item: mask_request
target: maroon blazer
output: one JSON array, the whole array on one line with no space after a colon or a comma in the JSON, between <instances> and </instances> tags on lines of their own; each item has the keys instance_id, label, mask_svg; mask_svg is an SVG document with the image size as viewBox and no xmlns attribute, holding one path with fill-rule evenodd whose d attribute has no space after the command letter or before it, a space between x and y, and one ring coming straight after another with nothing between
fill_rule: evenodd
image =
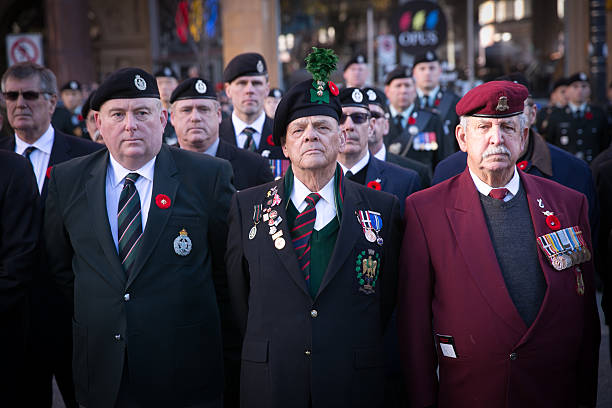
<instances>
[{"instance_id":1,"label":"maroon blazer","mask_svg":"<svg viewBox=\"0 0 612 408\"><path fill-rule=\"evenodd\" d=\"M575 407L579 404L595 407L600 329L595 300L594 273L592 261L579 265L583 275L585 290L583 296L577 293L576 266L557 272L538 247L539 260L547 283L547 290L536 320L529 328L520 317L507 291L488 231L478 192L467 169L463 173L431 188L414 194L406 199L405 219L406 227L401 250L398 304L398 322L401 357L412 408L436 404L440 408L474 408ZM591 252L587 199L582 194L549 180L520 172L521 182L526 194L536 237L552 232L546 223L543 211L553 211L563 227L579 226ZM436 334L453 336L457 358L443 356ZM439 365L439 381L435 371ZM538 198L544 207L539 207Z\"/></svg>"}]
</instances>

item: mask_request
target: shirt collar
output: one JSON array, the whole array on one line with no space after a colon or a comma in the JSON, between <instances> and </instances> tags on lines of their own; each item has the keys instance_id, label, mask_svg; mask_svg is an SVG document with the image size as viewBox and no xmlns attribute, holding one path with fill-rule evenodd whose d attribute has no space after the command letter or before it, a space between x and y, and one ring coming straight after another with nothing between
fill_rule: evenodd
<instances>
[{"instance_id":1,"label":"shirt collar","mask_svg":"<svg viewBox=\"0 0 612 408\"><path fill-rule=\"evenodd\" d=\"M440 87L438 84L432 91L427 94L428 99L431 101L433 99L434 101L440 91ZM424 98L425 94L420 88L416 88L416 91L419 98Z\"/></svg>"},{"instance_id":2,"label":"shirt collar","mask_svg":"<svg viewBox=\"0 0 612 408\"><path fill-rule=\"evenodd\" d=\"M299 208L302 203L310 193L313 193L293 174L293 189L291 195L291 200L296 208ZM332 176L329 182L318 192L321 196L321 199L325 200L328 204L332 205L335 210L336 208L336 203L334 197L334 186L335 176Z\"/></svg>"},{"instance_id":3,"label":"shirt collar","mask_svg":"<svg viewBox=\"0 0 612 408\"><path fill-rule=\"evenodd\" d=\"M380 147L379 151L374 154L374 157L380 160L385 161L386 161L386 148L383 142L381 149Z\"/></svg>"},{"instance_id":4,"label":"shirt collar","mask_svg":"<svg viewBox=\"0 0 612 408\"><path fill-rule=\"evenodd\" d=\"M262 134L264 124L266 116L263 109L260 115L253 123L249 124L243 122L236 114L234 110L231 117L234 128L237 135L241 134L246 127L250 127L256 130L260 134Z\"/></svg>"},{"instance_id":5,"label":"shirt collar","mask_svg":"<svg viewBox=\"0 0 612 408\"><path fill-rule=\"evenodd\" d=\"M110 179L113 184L113 188L115 188L122 183L125 177L130 173L136 173L152 182L153 180L154 169L154 165L156 160L156 156L139 169L133 171L125 168L115 160L109 152L109 163Z\"/></svg>"},{"instance_id":6,"label":"shirt collar","mask_svg":"<svg viewBox=\"0 0 612 408\"><path fill-rule=\"evenodd\" d=\"M585 111L587 103L585 102L580 105L576 105L571 102L568 102L568 105L572 111L572 113L576 113L578 111Z\"/></svg>"},{"instance_id":7,"label":"shirt collar","mask_svg":"<svg viewBox=\"0 0 612 408\"><path fill-rule=\"evenodd\" d=\"M354 176L356 174L365 167L368 163L370 158L370 154L368 150L366 150L366 152L365 156L361 159L354 165L350 169L343 165L342 163L338 162L342 168L344 173L345 175L347 171L351 171Z\"/></svg>"},{"instance_id":8,"label":"shirt collar","mask_svg":"<svg viewBox=\"0 0 612 408\"><path fill-rule=\"evenodd\" d=\"M216 156L219 144L219 140L218 137L215 141L204 153L209 155L212 156Z\"/></svg>"},{"instance_id":9,"label":"shirt collar","mask_svg":"<svg viewBox=\"0 0 612 408\"><path fill-rule=\"evenodd\" d=\"M513 197L518 193L520 182L520 180L516 166L514 166L514 174L510 181L502 188L507 188L509 192ZM469 172L478 191L483 195L488 196L490 192L493 188L481 180L468 168Z\"/></svg>"},{"instance_id":10,"label":"shirt collar","mask_svg":"<svg viewBox=\"0 0 612 408\"><path fill-rule=\"evenodd\" d=\"M53 146L54 138L54 128L50 125L40 138L31 145L27 143L22 140L15 134L15 142L16 152L22 155L27 147L32 146L45 153L50 155Z\"/></svg>"}]
</instances>

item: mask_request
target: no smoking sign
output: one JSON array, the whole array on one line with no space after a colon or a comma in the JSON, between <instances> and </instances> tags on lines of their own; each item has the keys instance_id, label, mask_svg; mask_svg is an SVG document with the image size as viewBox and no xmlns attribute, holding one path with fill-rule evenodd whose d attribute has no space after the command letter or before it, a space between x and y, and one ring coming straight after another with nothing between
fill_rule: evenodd
<instances>
[{"instance_id":1,"label":"no smoking sign","mask_svg":"<svg viewBox=\"0 0 612 408\"><path fill-rule=\"evenodd\" d=\"M41 65L43 64L42 47L42 34L11 34L6 37L7 52L8 62L9 66L22 62L34 62Z\"/></svg>"}]
</instances>

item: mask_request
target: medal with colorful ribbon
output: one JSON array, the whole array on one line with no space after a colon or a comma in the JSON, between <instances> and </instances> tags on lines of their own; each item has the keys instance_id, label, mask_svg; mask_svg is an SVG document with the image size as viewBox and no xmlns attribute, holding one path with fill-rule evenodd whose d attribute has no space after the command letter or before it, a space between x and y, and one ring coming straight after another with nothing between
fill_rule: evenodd
<instances>
[{"instance_id":1,"label":"medal with colorful ribbon","mask_svg":"<svg viewBox=\"0 0 612 408\"><path fill-rule=\"evenodd\" d=\"M256 204L258 205L254 205L253 216L253 220L254 224L252 228L250 229L248 237L251 240L255 238L257 231L257 225L260 221L262 217L263 205L264 204Z\"/></svg>"},{"instance_id":2,"label":"medal with colorful ribbon","mask_svg":"<svg viewBox=\"0 0 612 408\"><path fill-rule=\"evenodd\" d=\"M574 226L546 234L537 238L537 242L542 250L546 255L554 268L559 271L591 260L591 254L582 236L582 232L578 226Z\"/></svg>"},{"instance_id":3,"label":"medal with colorful ribbon","mask_svg":"<svg viewBox=\"0 0 612 408\"><path fill-rule=\"evenodd\" d=\"M383 246L383 239L380 235L380 232L382 228L383 223L382 221L382 217L380 213L372 211L366 211L367 215L370 220L370 224L375 233L376 237L376 241L379 245Z\"/></svg>"}]
</instances>

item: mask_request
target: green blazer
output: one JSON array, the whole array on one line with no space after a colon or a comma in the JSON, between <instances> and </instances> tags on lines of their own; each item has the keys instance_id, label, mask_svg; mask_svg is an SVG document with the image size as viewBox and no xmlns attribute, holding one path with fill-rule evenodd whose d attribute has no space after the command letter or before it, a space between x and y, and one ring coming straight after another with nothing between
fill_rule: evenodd
<instances>
[{"instance_id":1,"label":"green blazer","mask_svg":"<svg viewBox=\"0 0 612 408\"><path fill-rule=\"evenodd\" d=\"M78 403L90 408L115 406L126 357L128 362L130 386L143 406L189 406L220 398L223 391L223 357L220 318L225 312L225 270L223 258L227 233L226 217L233 192L231 166L225 161L163 145L156 159L150 209L133 272L126 279L110 230L105 201L105 184L109 153L105 150L55 166L52 172L45 212L45 238L51 274L62 291L74 299L73 336L73 370ZM182 257L175 252L174 240L184 228L193 244L190 253ZM170 197L170 207L164 209L156 204L156 197L161 194Z\"/></svg>"}]
</instances>

